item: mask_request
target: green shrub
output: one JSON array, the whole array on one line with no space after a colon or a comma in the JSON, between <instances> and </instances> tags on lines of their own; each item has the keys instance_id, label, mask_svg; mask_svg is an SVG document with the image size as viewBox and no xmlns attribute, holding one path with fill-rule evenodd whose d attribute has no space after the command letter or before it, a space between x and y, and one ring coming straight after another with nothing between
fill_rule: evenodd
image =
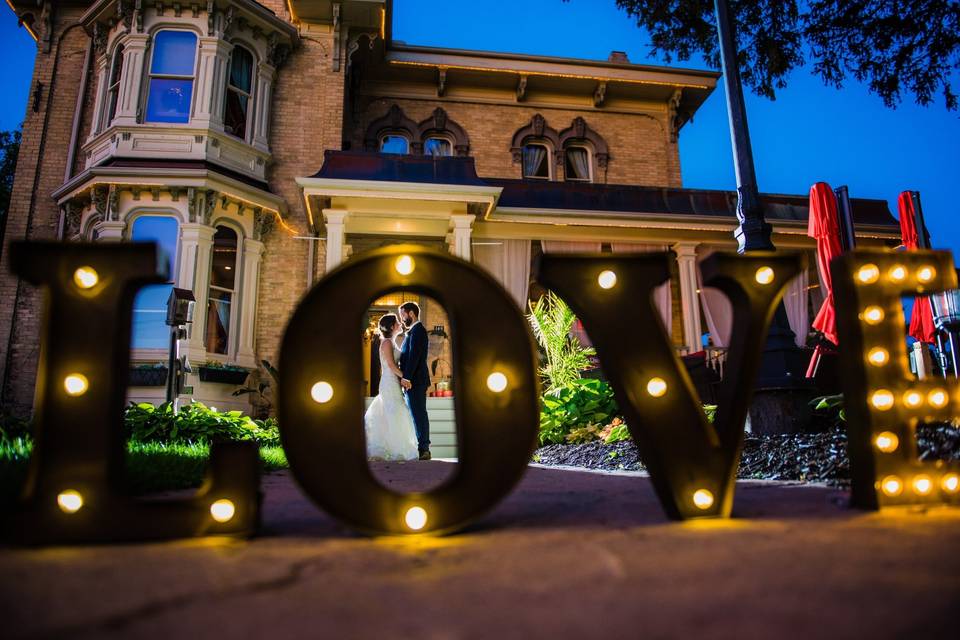
<instances>
[{"instance_id":1,"label":"green shrub","mask_svg":"<svg viewBox=\"0 0 960 640\"><path fill-rule=\"evenodd\" d=\"M595 355L594 347L584 347L572 332L576 317L570 308L560 297L549 292L536 302L529 305L530 312L527 316L530 326L543 354L546 364L538 371L545 381L546 389L551 390L568 385L581 377L581 372L592 367L590 357Z\"/></svg>"},{"instance_id":2,"label":"green shrub","mask_svg":"<svg viewBox=\"0 0 960 640\"><path fill-rule=\"evenodd\" d=\"M589 423L585 425L573 428L566 436L567 443L572 444L582 444L595 441L601 439L601 426L594 423Z\"/></svg>"},{"instance_id":3,"label":"green shrub","mask_svg":"<svg viewBox=\"0 0 960 640\"><path fill-rule=\"evenodd\" d=\"M222 440L252 440L263 446L279 446L279 433L275 419L254 420L239 411L222 412L207 407L201 403L196 402L183 407L175 415L171 403L164 403L158 406L147 403L131 404L125 411L125 425L132 441L141 442L186 442L205 443Z\"/></svg>"},{"instance_id":4,"label":"green shrub","mask_svg":"<svg viewBox=\"0 0 960 640\"><path fill-rule=\"evenodd\" d=\"M626 424L627 423L622 423L615 426L610 429L609 433L604 439L605 444L612 444L623 441L630 440L632 437Z\"/></svg>"},{"instance_id":5,"label":"green shrub","mask_svg":"<svg viewBox=\"0 0 960 640\"><path fill-rule=\"evenodd\" d=\"M539 432L539 444L561 444L567 442L567 437L573 429L591 424L603 425L609 423L618 411L611 387L605 381L597 379L577 379L567 384L553 389L542 396Z\"/></svg>"}]
</instances>

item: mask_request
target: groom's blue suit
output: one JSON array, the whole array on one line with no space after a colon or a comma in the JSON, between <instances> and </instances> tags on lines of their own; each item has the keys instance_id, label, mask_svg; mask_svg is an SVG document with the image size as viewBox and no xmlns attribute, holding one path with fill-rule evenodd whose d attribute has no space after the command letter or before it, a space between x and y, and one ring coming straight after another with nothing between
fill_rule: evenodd
<instances>
[{"instance_id":1,"label":"groom's blue suit","mask_svg":"<svg viewBox=\"0 0 960 640\"><path fill-rule=\"evenodd\" d=\"M410 329L402 344L400 358L400 367L404 378L410 381L413 387L406 392L406 401L414 422L418 444L418 448L421 453L430 451L429 422L426 405L427 391L430 385L430 378L427 366L428 335L421 323L417 322Z\"/></svg>"}]
</instances>

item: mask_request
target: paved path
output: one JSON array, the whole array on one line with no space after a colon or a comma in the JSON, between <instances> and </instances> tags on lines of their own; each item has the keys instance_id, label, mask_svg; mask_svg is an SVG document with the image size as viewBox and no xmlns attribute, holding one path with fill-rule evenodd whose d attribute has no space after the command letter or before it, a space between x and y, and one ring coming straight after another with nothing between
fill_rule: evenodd
<instances>
[{"instance_id":1,"label":"paved path","mask_svg":"<svg viewBox=\"0 0 960 640\"><path fill-rule=\"evenodd\" d=\"M266 535L251 541L204 540L151 545L22 551L0 550L0 634L4 637L115 638L354 638L438 640L477 638L855 638L956 637L960 594L960 511L865 514L844 509L845 495L823 487L741 482L737 496L736 521L681 524L665 521L646 478L531 468L519 488L481 523L466 533L445 538L372 540L351 535L311 505L284 472L264 478ZM435 462L386 467L380 471L397 486L449 473L449 465Z\"/></svg>"}]
</instances>

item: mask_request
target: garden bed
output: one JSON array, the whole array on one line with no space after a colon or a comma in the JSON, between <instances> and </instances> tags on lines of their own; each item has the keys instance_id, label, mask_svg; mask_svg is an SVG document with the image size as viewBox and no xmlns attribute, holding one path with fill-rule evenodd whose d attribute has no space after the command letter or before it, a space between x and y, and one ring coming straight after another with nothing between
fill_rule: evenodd
<instances>
[{"instance_id":1,"label":"garden bed","mask_svg":"<svg viewBox=\"0 0 960 640\"><path fill-rule=\"evenodd\" d=\"M849 462L846 451L847 438L845 430L837 429L824 433L775 436L760 436L746 435L739 473L739 478L813 482L822 482L835 486L846 486L849 482ZM599 441L575 445L550 445L539 448L534 454L533 461L545 465L559 465L611 471L644 471L636 446L632 440L609 444ZM960 428L949 425L921 425L917 430L919 455L922 460L960 460Z\"/></svg>"}]
</instances>

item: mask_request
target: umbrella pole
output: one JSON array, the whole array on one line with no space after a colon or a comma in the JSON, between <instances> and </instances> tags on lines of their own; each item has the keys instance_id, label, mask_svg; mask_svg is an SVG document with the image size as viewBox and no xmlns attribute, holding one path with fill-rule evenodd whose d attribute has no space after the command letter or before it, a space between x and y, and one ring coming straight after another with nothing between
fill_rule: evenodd
<instances>
[{"instance_id":1,"label":"umbrella pole","mask_svg":"<svg viewBox=\"0 0 960 640\"><path fill-rule=\"evenodd\" d=\"M958 348L957 332L951 330L948 334L951 351L951 358L954 376L956 378L960 378L960 371L958 371L958 359L957 346ZM946 378L946 373L944 370L944 375Z\"/></svg>"}]
</instances>

